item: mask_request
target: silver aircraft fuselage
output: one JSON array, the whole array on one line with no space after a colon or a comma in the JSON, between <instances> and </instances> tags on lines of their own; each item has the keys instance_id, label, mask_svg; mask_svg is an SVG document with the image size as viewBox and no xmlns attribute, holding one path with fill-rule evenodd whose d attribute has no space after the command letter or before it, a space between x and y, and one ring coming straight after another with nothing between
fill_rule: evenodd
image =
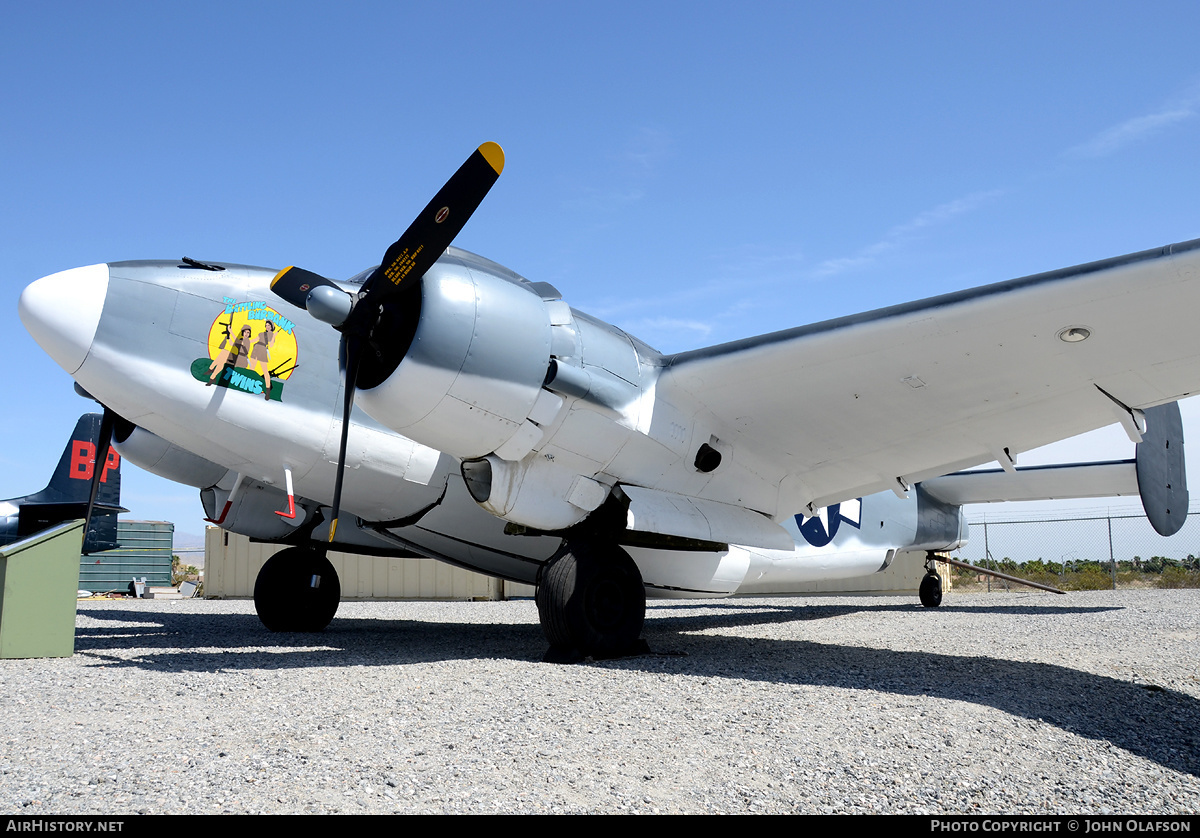
<instances>
[{"instance_id":1,"label":"silver aircraft fuselage","mask_svg":"<svg viewBox=\"0 0 1200 838\"><path fill-rule=\"evenodd\" d=\"M204 266L174 261L135 261L95 265L51 275L30 285L21 296L21 318L38 343L91 395L137 428L116 443L123 456L153 473L200 488L207 515L227 529L270 541L288 541L332 500L341 421L342 379L338 363L338 333L270 293L275 270L225 263ZM458 458L405 438L356 408L352 416L337 548L377 555L425 555L517 581L534 583L539 567L559 550L560 536L524 534L478 505L466 489ZM888 565L898 550L951 549L966 538L958 508L934 533L918 530L918 500L885 493L828 509L821 517L783 522L796 544L794 551L732 546L718 551L629 547L651 595L676 597L788 592L809 581L868 575ZM658 353L617 329L571 309L572 322L594 352L625 353L614 364L634 362L650 388L658 368ZM519 281L509 270L453 248L454 259L438 261L438 269L490 272L492 280ZM292 519L276 513L289 509L285 480L289 472L299 513ZM328 520L307 531L309 538L324 539Z\"/></svg>"}]
</instances>

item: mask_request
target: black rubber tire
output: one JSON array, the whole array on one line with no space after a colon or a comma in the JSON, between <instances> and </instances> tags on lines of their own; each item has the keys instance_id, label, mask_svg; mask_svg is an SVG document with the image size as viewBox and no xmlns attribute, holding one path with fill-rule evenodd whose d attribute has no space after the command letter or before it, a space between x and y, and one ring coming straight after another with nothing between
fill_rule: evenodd
<instances>
[{"instance_id":1,"label":"black rubber tire","mask_svg":"<svg viewBox=\"0 0 1200 838\"><path fill-rule=\"evenodd\" d=\"M596 658L609 658L631 653L637 646L645 617L645 591L638 567L620 546L578 543L572 545L544 568L536 596L540 620L545 636L554 650L572 650Z\"/></svg>"},{"instance_id":2,"label":"black rubber tire","mask_svg":"<svg viewBox=\"0 0 1200 838\"><path fill-rule=\"evenodd\" d=\"M299 547L291 547L274 555L265 563L257 576L254 591L255 608L263 625L272 632L320 632L332 621L340 603L340 582L335 569L323 553Z\"/></svg>"},{"instance_id":3,"label":"black rubber tire","mask_svg":"<svg viewBox=\"0 0 1200 838\"><path fill-rule=\"evenodd\" d=\"M928 608L934 608L940 606L942 599L942 581L939 575L935 573L928 573L923 578L919 590L919 596L922 605Z\"/></svg>"}]
</instances>

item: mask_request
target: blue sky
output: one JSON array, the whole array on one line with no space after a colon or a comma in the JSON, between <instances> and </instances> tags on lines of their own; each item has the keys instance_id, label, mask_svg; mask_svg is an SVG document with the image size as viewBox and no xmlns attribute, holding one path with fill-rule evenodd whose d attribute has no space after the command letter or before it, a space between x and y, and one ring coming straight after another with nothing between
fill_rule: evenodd
<instances>
[{"instance_id":1,"label":"blue sky","mask_svg":"<svg viewBox=\"0 0 1200 838\"><path fill-rule=\"evenodd\" d=\"M603 3L205 3L76 3L6 4L0 222L0 283L9 325L2 337L10 380L0 497L40 488L85 402L21 327L15 309L20 289L35 278L73 266L124 259L193 257L282 267L294 263L331 276L348 276L373 263L468 153L483 140L499 141L508 155L504 175L456 243L560 288L571 305L610 320L666 352L691 348L1200 236L1200 61L1195 48L1200 6L1193 3ZM128 470L124 500L136 517L174 520L182 532L202 529L195 491ZM1049 456L1128 456L1130 447L1119 430Z\"/></svg>"}]
</instances>

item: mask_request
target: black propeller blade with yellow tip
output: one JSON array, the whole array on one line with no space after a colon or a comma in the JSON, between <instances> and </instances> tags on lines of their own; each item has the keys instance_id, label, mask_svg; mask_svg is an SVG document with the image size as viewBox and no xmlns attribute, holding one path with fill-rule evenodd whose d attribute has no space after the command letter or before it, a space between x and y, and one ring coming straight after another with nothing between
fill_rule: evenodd
<instances>
[{"instance_id":1,"label":"black propeller blade with yellow tip","mask_svg":"<svg viewBox=\"0 0 1200 838\"><path fill-rule=\"evenodd\" d=\"M387 340L371 335L384 305L413 289L460 232L498 178L504 167L504 152L498 144L488 141L474 151L397 240L386 250L381 264L366 280L356 295L347 294L332 281L304 269L289 267L277 274L271 285L272 291L293 305L305 308L315 317L329 323L342 332L340 353L344 379L344 395L341 434L329 537L333 542L340 508L349 424L362 359L368 340Z\"/></svg>"},{"instance_id":2,"label":"black propeller blade with yellow tip","mask_svg":"<svg viewBox=\"0 0 1200 838\"><path fill-rule=\"evenodd\" d=\"M299 308L306 308L308 294L313 288L325 286L339 288L334 282L310 271L292 266L281 270L271 282L271 290L286 301Z\"/></svg>"},{"instance_id":3,"label":"black propeller blade with yellow tip","mask_svg":"<svg viewBox=\"0 0 1200 838\"><path fill-rule=\"evenodd\" d=\"M498 143L488 142L480 146L444 185L396 242L387 249L381 264L364 284L350 321L356 318L372 325L379 306L419 280L450 245L482 201L503 170L504 154Z\"/></svg>"},{"instance_id":4,"label":"black propeller blade with yellow tip","mask_svg":"<svg viewBox=\"0 0 1200 838\"><path fill-rule=\"evenodd\" d=\"M89 498L85 514L84 554L88 553L87 544L100 483L106 469L107 461L116 415L105 406L103 410L100 430L96 448L89 493Z\"/></svg>"}]
</instances>

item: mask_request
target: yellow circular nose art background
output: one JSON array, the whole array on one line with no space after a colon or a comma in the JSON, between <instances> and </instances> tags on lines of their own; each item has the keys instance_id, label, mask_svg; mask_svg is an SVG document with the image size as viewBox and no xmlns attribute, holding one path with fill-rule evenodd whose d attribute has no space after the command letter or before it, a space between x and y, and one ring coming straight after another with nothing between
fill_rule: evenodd
<instances>
[{"instance_id":1,"label":"yellow circular nose art background","mask_svg":"<svg viewBox=\"0 0 1200 838\"><path fill-rule=\"evenodd\" d=\"M293 323L263 302L234 303L228 299L226 307L213 321L207 336L208 359L197 359L192 365L193 377L204 382L263 396L270 400L280 400L283 382L287 380L298 363L298 347Z\"/></svg>"}]
</instances>

